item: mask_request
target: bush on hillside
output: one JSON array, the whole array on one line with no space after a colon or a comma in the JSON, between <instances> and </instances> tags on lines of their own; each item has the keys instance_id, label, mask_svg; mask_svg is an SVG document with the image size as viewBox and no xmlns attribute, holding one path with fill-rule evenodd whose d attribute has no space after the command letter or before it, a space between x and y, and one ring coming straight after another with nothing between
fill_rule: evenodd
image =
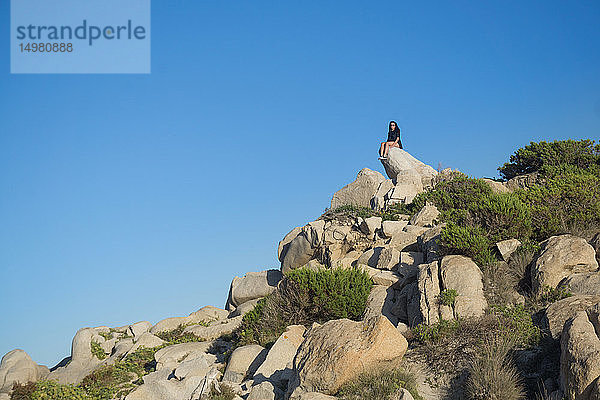
<instances>
[{"instance_id":1,"label":"bush on hillside","mask_svg":"<svg viewBox=\"0 0 600 400\"><path fill-rule=\"evenodd\" d=\"M350 269L342 269L336 268L317 271L303 268L291 271L283 279L275 292L260 301L255 308L244 316L242 324L236 335L239 344L258 343L264 346L270 345L283 333L287 326L297 324L308 326L315 322L321 323L333 319L347 318L358 321L362 316L366 306L366 302L372 286L372 282L367 273L356 268Z\"/></svg>"},{"instance_id":2,"label":"bush on hillside","mask_svg":"<svg viewBox=\"0 0 600 400\"><path fill-rule=\"evenodd\" d=\"M573 140L547 142L543 141L538 143L532 142L528 145L517 150L514 154L510 156L510 162L506 163L498 169L502 177L507 180L519 175L535 172L539 172L545 175L553 175L561 171L566 171L572 168L585 169L596 169L600 163L600 144L596 145L593 140L586 139L577 141Z\"/></svg>"},{"instance_id":3,"label":"bush on hillside","mask_svg":"<svg viewBox=\"0 0 600 400\"><path fill-rule=\"evenodd\" d=\"M530 210L532 220L533 238L540 242L551 236L563 233L572 233L582 237L589 236L600 229L600 177L590 173L568 173L570 174L559 175L548 179L542 184L536 185L528 190L524 190L517 192L523 202L527 204Z\"/></svg>"}]
</instances>

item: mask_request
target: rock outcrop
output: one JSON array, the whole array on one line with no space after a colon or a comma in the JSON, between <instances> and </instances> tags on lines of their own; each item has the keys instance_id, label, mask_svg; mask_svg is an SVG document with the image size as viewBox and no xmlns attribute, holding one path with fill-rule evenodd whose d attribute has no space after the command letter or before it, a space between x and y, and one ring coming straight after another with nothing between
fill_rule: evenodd
<instances>
[{"instance_id":1,"label":"rock outcrop","mask_svg":"<svg viewBox=\"0 0 600 400\"><path fill-rule=\"evenodd\" d=\"M352 205L366 207L371 207L371 200L377 191L380 185L386 179L381 173L365 168L359 172L355 181L345 186L334 194L331 203L331 209L335 209L344 205Z\"/></svg>"},{"instance_id":2,"label":"rock outcrop","mask_svg":"<svg viewBox=\"0 0 600 400\"><path fill-rule=\"evenodd\" d=\"M578 311L564 326L561 337L561 357L560 372L567 399L596 400L600 398L600 392L598 392L600 375L600 339L598 335L600 328L598 320L599 305L586 311Z\"/></svg>"},{"instance_id":3,"label":"rock outcrop","mask_svg":"<svg viewBox=\"0 0 600 400\"><path fill-rule=\"evenodd\" d=\"M17 383L24 384L28 382L35 382L46 377L50 372L47 366L36 364L24 350L20 349L15 349L4 355L0 363L0 394L7 394L11 391L13 384Z\"/></svg>"},{"instance_id":4,"label":"rock outcrop","mask_svg":"<svg viewBox=\"0 0 600 400\"><path fill-rule=\"evenodd\" d=\"M595 252L592 246L583 239L572 235L562 235L558 236L554 236L541 243L541 252L535 261L531 272L532 282L532 286L535 292L540 293L547 287L556 288L562 280L575 273L596 272L598 269L598 263L595 258Z\"/></svg>"},{"instance_id":5,"label":"rock outcrop","mask_svg":"<svg viewBox=\"0 0 600 400\"><path fill-rule=\"evenodd\" d=\"M282 278L282 273L278 270L269 270L260 272L248 272L241 278L236 276L232 281L226 306L227 310L232 311L237 307L247 302L264 297L274 291L278 283Z\"/></svg>"},{"instance_id":6,"label":"rock outcrop","mask_svg":"<svg viewBox=\"0 0 600 400\"><path fill-rule=\"evenodd\" d=\"M362 372L373 368L384 369L394 366L403 357L408 345L406 340L390 322L387 318L379 316L362 322L356 322L346 319L328 321L321 325L315 324L307 333L294 359L294 376L288 388L288 396L293 394L297 390L307 392L318 392L328 394L333 394L345 383L355 378Z\"/></svg>"},{"instance_id":7,"label":"rock outcrop","mask_svg":"<svg viewBox=\"0 0 600 400\"><path fill-rule=\"evenodd\" d=\"M403 178L398 179L398 175L402 174L415 176L419 176L423 187L431 186L433 179L437 174L436 170L415 158L403 149L395 148L390 148L387 159L381 160L381 161L389 178L395 181L400 182Z\"/></svg>"}]
</instances>

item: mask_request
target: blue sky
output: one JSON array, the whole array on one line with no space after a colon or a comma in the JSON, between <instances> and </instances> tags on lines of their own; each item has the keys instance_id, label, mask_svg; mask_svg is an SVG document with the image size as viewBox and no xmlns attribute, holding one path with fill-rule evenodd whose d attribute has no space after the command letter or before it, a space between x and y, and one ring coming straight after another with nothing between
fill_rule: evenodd
<instances>
[{"instance_id":1,"label":"blue sky","mask_svg":"<svg viewBox=\"0 0 600 400\"><path fill-rule=\"evenodd\" d=\"M17 347L26 350L36 362L52 367L70 352L72 336L84 326L119 326L146 319L154 323L169 316L186 315L205 305L223 306L232 276L275 267L277 242L293 227L315 219L328 205L333 193L352 180L363 166L384 172L377 158L378 143L386 136L388 120L399 121L406 150L430 165L456 168L473 176L497 176L497 169L516 149L532 141L600 137L600 2L572 1L407 2L264 1L154 1L152 7L152 73L148 75L10 75L8 1L0 1L1 34L0 97L0 297L3 313L0 325L0 356Z\"/></svg>"}]
</instances>

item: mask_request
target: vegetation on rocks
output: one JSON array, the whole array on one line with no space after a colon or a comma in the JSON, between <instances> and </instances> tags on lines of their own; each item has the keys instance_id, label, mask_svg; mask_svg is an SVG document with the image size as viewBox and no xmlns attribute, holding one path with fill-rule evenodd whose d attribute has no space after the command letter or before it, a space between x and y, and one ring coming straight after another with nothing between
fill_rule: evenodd
<instances>
[{"instance_id":1,"label":"vegetation on rocks","mask_svg":"<svg viewBox=\"0 0 600 400\"><path fill-rule=\"evenodd\" d=\"M492 246L497 242L515 237L522 242L539 242L553 235L571 233L588 238L600 229L600 146L590 140L574 141L565 141L532 143L511 156L511 162L498 169L505 178L515 177L515 173L540 172L542 177L537 183L528 189L519 189L509 193L495 193L483 179L476 179L460 176L439 183L432 189L417 196L410 206L404 206L403 212L414 212L429 202L434 203L441 213L440 219L447 224L442 232L440 245L442 254L461 254L470 257L481 266L490 265L496 261Z\"/></svg>"},{"instance_id":2,"label":"vegetation on rocks","mask_svg":"<svg viewBox=\"0 0 600 400\"><path fill-rule=\"evenodd\" d=\"M180 343L203 341L204 340L190 333L183 333L184 326L180 325L178 328L158 334L166 343L150 348L143 346L112 364L101 366L85 377L79 385L64 385L51 380L40 380L34 386L16 385L10 400L30 399L35 400L108 400L120 396L124 396L143 383L141 377L155 371L156 365L154 358L156 352L165 347ZM98 343L98 347L104 356L106 356L103 351ZM24 391L30 397L24 397ZM92 340L92 349L95 347Z\"/></svg>"},{"instance_id":3,"label":"vegetation on rocks","mask_svg":"<svg viewBox=\"0 0 600 400\"><path fill-rule=\"evenodd\" d=\"M348 269L340 269L336 268L316 271L302 268L289 272L280 283L277 290L259 302L256 307L245 315L240 329L236 332L237 340L240 344L256 343L267 346L273 343L284 331L287 326L297 324L309 326L314 322L322 323L332 319L348 318L354 320L359 320L364 312L368 296L372 286L372 282L367 273L356 268Z\"/></svg>"},{"instance_id":4,"label":"vegetation on rocks","mask_svg":"<svg viewBox=\"0 0 600 400\"><path fill-rule=\"evenodd\" d=\"M390 370L376 371L360 375L357 379L344 385L336 395L341 400L390 400L397 399L399 392L403 389L408 390L415 400L423 400L417 390L416 380L413 374L399 368Z\"/></svg>"}]
</instances>

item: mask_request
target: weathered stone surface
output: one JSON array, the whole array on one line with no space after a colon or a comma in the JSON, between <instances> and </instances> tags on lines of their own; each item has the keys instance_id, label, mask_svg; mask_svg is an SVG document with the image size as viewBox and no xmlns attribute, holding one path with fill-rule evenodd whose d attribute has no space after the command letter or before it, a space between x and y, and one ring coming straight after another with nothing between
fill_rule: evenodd
<instances>
[{"instance_id":1,"label":"weathered stone surface","mask_svg":"<svg viewBox=\"0 0 600 400\"><path fill-rule=\"evenodd\" d=\"M365 207L371 207L371 200L374 196L379 188L380 184L386 180L384 176L378 172L365 168L359 172L355 181L345 186L334 194L331 203L331 209L335 209L344 205L353 205Z\"/></svg>"},{"instance_id":2,"label":"weathered stone surface","mask_svg":"<svg viewBox=\"0 0 600 400\"><path fill-rule=\"evenodd\" d=\"M372 238L374 237L376 231L381 229L382 222L382 218L374 216L364 219L360 225L361 231L369 237Z\"/></svg>"},{"instance_id":3,"label":"weathered stone surface","mask_svg":"<svg viewBox=\"0 0 600 400\"><path fill-rule=\"evenodd\" d=\"M207 372L205 376L191 375L181 380L175 378L171 379L172 371L169 369L161 369L144 376L143 379L144 383L125 397L125 400L154 400L177 399L205 399L210 390L211 384L218 384L216 379L219 374L214 368Z\"/></svg>"},{"instance_id":4,"label":"weathered stone surface","mask_svg":"<svg viewBox=\"0 0 600 400\"><path fill-rule=\"evenodd\" d=\"M0 393L7 393L11 390L14 383L20 383L35 382L46 377L50 372L47 366L37 365L25 351L21 349L15 349L5 354L0 363Z\"/></svg>"},{"instance_id":5,"label":"weathered stone surface","mask_svg":"<svg viewBox=\"0 0 600 400\"><path fill-rule=\"evenodd\" d=\"M103 363L91 353L91 340L97 333L95 329L86 327L79 329L72 341L71 360L69 364L55 369L48 374L47 379L57 380L60 384L79 384L83 378L100 365Z\"/></svg>"},{"instance_id":6,"label":"weathered stone surface","mask_svg":"<svg viewBox=\"0 0 600 400\"><path fill-rule=\"evenodd\" d=\"M546 286L554 288L565 278L574 273L593 272L598 270L598 263L595 258L595 252L592 246L583 239L572 235L562 235L558 236L554 236L541 243L541 252L535 261L532 270L532 287L538 294Z\"/></svg>"},{"instance_id":7,"label":"weathered stone surface","mask_svg":"<svg viewBox=\"0 0 600 400\"><path fill-rule=\"evenodd\" d=\"M150 328L149 333L155 334L176 329L181 325L196 324L218 320L222 320L228 317L229 313L227 310L222 309L212 306L206 306L185 317L171 317L162 320Z\"/></svg>"},{"instance_id":8,"label":"weathered stone surface","mask_svg":"<svg viewBox=\"0 0 600 400\"><path fill-rule=\"evenodd\" d=\"M411 218L410 223L412 225L426 227L433 227L438 221L440 213L436 207L432 205L427 204L417 213Z\"/></svg>"},{"instance_id":9,"label":"weathered stone surface","mask_svg":"<svg viewBox=\"0 0 600 400\"><path fill-rule=\"evenodd\" d=\"M306 329L301 325L293 325L288 327L286 331L282 334L271 348L268 353L265 360L256 371L253 377L255 383L259 383L267 380L276 386L284 389L291 376L294 357L298 348L304 339L303 335Z\"/></svg>"},{"instance_id":10,"label":"weathered stone surface","mask_svg":"<svg viewBox=\"0 0 600 400\"><path fill-rule=\"evenodd\" d=\"M306 392L299 388L298 388L289 396L289 400L335 400L338 398L332 396L326 395L322 393L316 392Z\"/></svg>"},{"instance_id":11,"label":"weathered stone surface","mask_svg":"<svg viewBox=\"0 0 600 400\"><path fill-rule=\"evenodd\" d=\"M133 336L134 340L142 334L149 331L153 324L148 321L141 321L136 323L129 326L127 331L128 335Z\"/></svg>"},{"instance_id":12,"label":"weathered stone surface","mask_svg":"<svg viewBox=\"0 0 600 400\"><path fill-rule=\"evenodd\" d=\"M439 242L442 230L445 224L441 224L429 229L420 235L417 240L418 245L421 252L425 254L424 261L428 263L432 262L439 259Z\"/></svg>"},{"instance_id":13,"label":"weathered stone surface","mask_svg":"<svg viewBox=\"0 0 600 400\"><path fill-rule=\"evenodd\" d=\"M357 267L360 268L366 272L376 285L381 285L389 287L398 283L401 277L396 272L392 271L384 270L380 270L366 266L367 265L357 264Z\"/></svg>"},{"instance_id":14,"label":"weathered stone surface","mask_svg":"<svg viewBox=\"0 0 600 400\"><path fill-rule=\"evenodd\" d=\"M187 379L193 376L198 376L203 378L209 371L213 365L213 361L209 355L205 354L199 354L192 357L188 356L187 358L180 362L173 372L174 377L179 380Z\"/></svg>"},{"instance_id":15,"label":"weathered stone surface","mask_svg":"<svg viewBox=\"0 0 600 400\"><path fill-rule=\"evenodd\" d=\"M443 290L456 290L458 295L452 308L455 317L475 317L483 315L487 306L487 302L484 296L483 289L483 276L481 270L470 258L457 255L444 256L441 261L440 266L441 286Z\"/></svg>"},{"instance_id":16,"label":"weathered stone surface","mask_svg":"<svg viewBox=\"0 0 600 400\"><path fill-rule=\"evenodd\" d=\"M393 248L386 247L382 249L377 261L376 268L383 270L391 270L395 268L400 262L401 252Z\"/></svg>"},{"instance_id":17,"label":"weathered stone surface","mask_svg":"<svg viewBox=\"0 0 600 400\"><path fill-rule=\"evenodd\" d=\"M234 350L229 359L224 375L223 380L228 382L241 383L247 375L252 376L265 359L268 352L266 349L259 345L255 344L243 346Z\"/></svg>"},{"instance_id":18,"label":"weathered stone surface","mask_svg":"<svg viewBox=\"0 0 600 400\"><path fill-rule=\"evenodd\" d=\"M570 293L574 294L595 295L600 295L600 272L589 272L585 273L578 273L570 275L562 281L561 280L560 286L566 287Z\"/></svg>"},{"instance_id":19,"label":"weathered stone surface","mask_svg":"<svg viewBox=\"0 0 600 400\"><path fill-rule=\"evenodd\" d=\"M387 238L391 238L395 235L399 233L408 225L408 221L383 221L382 224L382 230L383 236Z\"/></svg>"},{"instance_id":20,"label":"weathered stone surface","mask_svg":"<svg viewBox=\"0 0 600 400\"><path fill-rule=\"evenodd\" d=\"M236 317L221 321L213 321L209 326L197 325L192 325L185 328L183 332L186 333L191 333L205 340L212 340L231 333L241 325L243 316L238 316Z\"/></svg>"},{"instance_id":21,"label":"weathered stone surface","mask_svg":"<svg viewBox=\"0 0 600 400\"><path fill-rule=\"evenodd\" d=\"M384 247L376 247L365 251L357 260L356 264L361 265L366 265L372 268L376 268L378 263L379 258L381 253L384 249Z\"/></svg>"},{"instance_id":22,"label":"weathered stone surface","mask_svg":"<svg viewBox=\"0 0 600 400\"><path fill-rule=\"evenodd\" d=\"M582 295L576 295L574 296L565 298L550 305L546 310L545 317L547 325L554 339L558 339L567 320L574 317L577 312L583 311L600 302L600 296Z\"/></svg>"},{"instance_id":23,"label":"weathered stone surface","mask_svg":"<svg viewBox=\"0 0 600 400\"><path fill-rule=\"evenodd\" d=\"M379 210L383 209L386 205L386 196L394 186L393 181L388 179L380 183L378 188L371 200L371 208L374 210Z\"/></svg>"},{"instance_id":24,"label":"weathered stone surface","mask_svg":"<svg viewBox=\"0 0 600 400\"><path fill-rule=\"evenodd\" d=\"M501 256L504 261L508 261L511 255L517 250L521 243L518 239L509 239L496 243L496 246Z\"/></svg>"},{"instance_id":25,"label":"weathered stone surface","mask_svg":"<svg viewBox=\"0 0 600 400\"><path fill-rule=\"evenodd\" d=\"M437 171L431 167L423 163L415 158L407 152L402 149L396 148L390 148L387 159L381 161L389 178L395 181L401 172L414 171L421 177L422 185L426 187L431 185L433 178L437 175Z\"/></svg>"},{"instance_id":26,"label":"weathered stone surface","mask_svg":"<svg viewBox=\"0 0 600 400\"><path fill-rule=\"evenodd\" d=\"M273 270L257 272L248 272L241 278L236 276L231 283L228 301L227 303L234 308L246 302L256 299L264 297L274 291L278 283L283 278L281 270Z\"/></svg>"},{"instance_id":27,"label":"weathered stone surface","mask_svg":"<svg viewBox=\"0 0 600 400\"><path fill-rule=\"evenodd\" d=\"M421 177L416 170L407 170L399 172L394 182L396 184L391 191L386 196L387 200L385 204L390 205L397 203L403 203L407 204L411 203L416 196L424 190Z\"/></svg>"},{"instance_id":28,"label":"weathered stone surface","mask_svg":"<svg viewBox=\"0 0 600 400\"><path fill-rule=\"evenodd\" d=\"M367 300L365 311L363 316L363 320L368 320L374 317L383 316L387 317L395 327L398 323L398 317L392 313L392 309L394 306L394 302L395 292L393 288L381 285L374 285L372 288Z\"/></svg>"},{"instance_id":29,"label":"weathered stone surface","mask_svg":"<svg viewBox=\"0 0 600 400\"><path fill-rule=\"evenodd\" d=\"M591 396L600 374L600 342L593 324L588 318L588 314L584 311L578 311L575 316L567 321L563 329L561 337L561 377L567 399L598 400L598 396Z\"/></svg>"},{"instance_id":30,"label":"weathered stone surface","mask_svg":"<svg viewBox=\"0 0 600 400\"><path fill-rule=\"evenodd\" d=\"M136 338L134 336L134 343L132 347L128 350L127 354L130 354L134 352L139 348L143 346L147 348L158 346L166 342L163 340L149 332L144 332Z\"/></svg>"},{"instance_id":31,"label":"weathered stone surface","mask_svg":"<svg viewBox=\"0 0 600 400\"><path fill-rule=\"evenodd\" d=\"M282 262L288 249L288 246L291 241L302 231L302 227L296 227L290 231L279 243L278 248L278 259L281 263Z\"/></svg>"},{"instance_id":32,"label":"weathered stone surface","mask_svg":"<svg viewBox=\"0 0 600 400\"><path fill-rule=\"evenodd\" d=\"M257 385L252 387L249 395L246 400L276 400L282 398L284 392L279 388L275 386L269 381L263 381Z\"/></svg>"},{"instance_id":33,"label":"weathered stone surface","mask_svg":"<svg viewBox=\"0 0 600 400\"><path fill-rule=\"evenodd\" d=\"M302 233L297 236L289 243L288 248L281 265L281 271L284 273L301 267L310 261L313 256L314 256L315 250L311 245L306 236Z\"/></svg>"},{"instance_id":34,"label":"weathered stone surface","mask_svg":"<svg viewBox=\"0 0 600 400\"><path fill-rule=\"evenodd\" d=\"M260 300L260 298L256 298L258 299L251 300L244 303L235 308L236 309L229 314L228 318L231 318L244 315L255 307Z\"/></svg>"},{"instance_id":35,"label":"weathered stone surface","mask_svg":"<svg viewBox=\"0 0 600 400\"><path fill-rule=\"evenodd\" d=\"M168 369L171 370L175 369L180 362L188 358L192 359L196 358L200 355L205 355L214 344L214 342L206 341L208 342L193 342L177 344L165 347L159 350L155 353L154 358L157 364L156 366L156 370ZM213 356L210 360L215 361L217 357Z\"/></svg>"},{"instance_id":36,"label":"weathered stone surface","mask_svg":"<svg viewBox=\"0 0 600 400\"><path fill-rule=\"evenodd\" d=\"M430 324L438 322L440 315L438 298L440 294L439 271L437 262L433 262L426 264L421 264L418 269L416 285L411 285L411 290L407 295L407 304L408 320L409 326L413 327L421 323Z\"/></svg>"},{"instance_id":37,"label":"weathered stone surface","mask_svg":"<svg viewBox=\"0 0 600 400\"><path fill-rule=\"evenodd\" d=\"M521 175L516 176L508 180L504 185L511 191L518 189L527 189L531 187L537 183L538 179L538 172L532 172L532 173Z\"/></svg>"},{"instance_id":38,"label":"weathered stone surface","mask_svg":"<svg viewBox=\"0 0 600 400\"><path fill-rule=\"evenodd\" d=\"M411 233L403 231L404 232L398 232L386 243L386 247L394 248L400 251L414 251L418 249L417 243L417 239L419 235L413 232ZM408 227L407 225L404 229Z\"/></svg>"},{"instance_id":39,"label":"weathered stone surface","mask_svg":"<svg viewBox=\"0 0 600 400\"><path fill-rule=\"evenodd\" d=\"M390 322L387 318L381 316L364 321L356 322L347 319L331 320L322 325L315 324L306 334L306 338L300 347L294 359L294 376L288 388L288 394L292 393L298 387L307 392L319 392L327 394L333 394L345 383L355 378L362 372L374 368L380 369L389 367L400 360L408 347L406 340Z\"/></svg>"}]
</instances>

